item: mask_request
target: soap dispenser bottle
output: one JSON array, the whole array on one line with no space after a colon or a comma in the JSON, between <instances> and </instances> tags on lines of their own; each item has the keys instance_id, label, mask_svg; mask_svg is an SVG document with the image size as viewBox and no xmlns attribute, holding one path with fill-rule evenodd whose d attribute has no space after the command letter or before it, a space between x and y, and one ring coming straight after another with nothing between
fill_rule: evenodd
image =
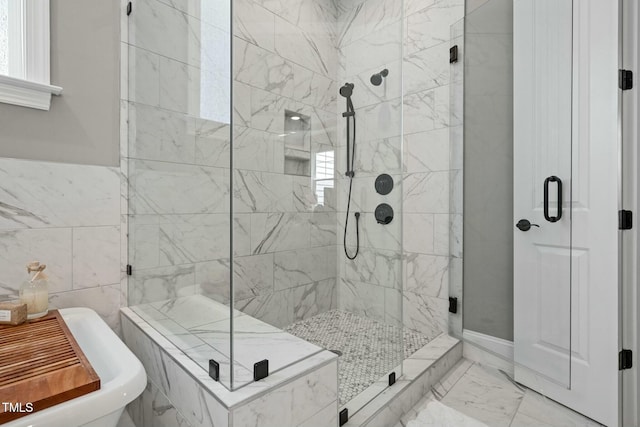
<instances>
[{"instance_id":1,"label":"soap dispenser bottle","mask_svg":"<svg viewBox=\"0 0 640 427\"><path fill-rule=\"evenodd\" d=\"M35 261L27 264L27 271L30 275L34 273L30 280L24 282L21 287L19 292L20 302L27 305L27 319L35 319L45 316L48 312L48 278L44 271L47 266Z\"/></svg>"}]
</instances>

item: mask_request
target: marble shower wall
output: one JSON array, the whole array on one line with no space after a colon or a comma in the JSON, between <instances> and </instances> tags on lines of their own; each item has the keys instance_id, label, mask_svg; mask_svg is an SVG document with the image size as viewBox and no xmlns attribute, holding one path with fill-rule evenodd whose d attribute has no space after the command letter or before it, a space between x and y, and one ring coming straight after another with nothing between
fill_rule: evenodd
<instances>
[{"instance_id":1,"label":"marble shower wall","mask_svg":"<svg viewBox=\"0 0 640 427\"><path fill-rule=\"evenodd\" d=\"M459 228L450 218L449 187L457 175L449 161L450 143L450 128L456 125L457 118L450 118L450 76L448 54L450 43L450 25L464 16L464 0L414 0L396 1L367 0L344 3L339 20L342 25L339 38L342 76L355 82L354 103L359 109L364 135L358 138L358 165L354 182L354 200L358 210L364 211L361 232L364 236L362 254L353 263L338 255L340 270L339 303L341 307L389 322L400 314L398 298L402 298L403 324L430 337L448 330L448 310L450 254L449 234ZM392 204L400 220L382 227L366 216L381 202ZM385 197L376 195L372 181L380 173L388 173L394 177L398 189ZM383 68L389 69L389 74L382 86L372 87L368 77ZM349 181L340 180L342 199ZM401 108L403 112L402 129L397 113ZM404 80L402 87L398 78L401 72ZM404 140L398 141L403 130Z\"/></svg>"},{"instance_id":2,"label":"marble shower wall","mask_svg":"<svg viewBox=\"0 0 640 427\"><path fill-rule=\"evenodd\" d=\"M285 110L309 117L311 152L332 151L335 144L336 55L334 46L336 11L331 1L308 0L287 5L264 0L234 0L233 70L229 76L230 57L228 1L204 2L201 10L192 4L153 0L139 0L129 28L129 67L128 132L129 148L122 153L128 158L130 258L134 273L131 279L130 305L200 292L226 304L229 300L229 227L233 227L235 306L253 316L280 327L336 306L335 207L328 196L324 205L318 207L311 177L285 174ZM233 130L229 125L230 82L233 77ZM233 212L230 216L230 199L233 198ZM233 149L233 171L229 167ZM233 131L233 148L229 139Z\"/></svg>"},{"instance_id":3,"label":"marble shower wall","mask_svg":"<svg viewBox=\"0 0 640 427\"><path fill-rule=\"evenodd\" d=\"M338 46L340 61L338 72L340 83L349 82L354 84L353 99L356 115L355 175L352 185L346 175L346 131L345 120L340 114L346 110L344 97L338 99L339 145L337 160L339 249L337 254L339 269L338 305L341 309L391 324L402 323L400 307L402 288L402 142L402 83L401 66L402 44L402 1L340 1L339 8ZM355 260L346 259L342 244L350 184L352 192L348 222L347 249L352 256L355 252L357 240L355 212L359 212L360 250ZM380 203L387 203L394 209L395 217L389 225L381 225L376 222L374 212ZM374 187L375 178L382 173L391 175L395 184L390 194L384 196L377 193ZM370 84L370 76L386 68L390 71L380 87Z\"/></svg>"}]
</instances>

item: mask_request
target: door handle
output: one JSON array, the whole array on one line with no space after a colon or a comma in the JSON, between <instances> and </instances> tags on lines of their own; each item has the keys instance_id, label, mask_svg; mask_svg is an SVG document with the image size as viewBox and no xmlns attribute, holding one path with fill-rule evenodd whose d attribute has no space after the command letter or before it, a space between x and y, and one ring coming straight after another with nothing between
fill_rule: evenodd
<instances>
[{"instance_id":1,"label":"door handle","mask_svg":"<svg viewBox=\"0 0 640 427\"><path fill-rule=\"evenodd\" d=\"M555 176L550 176L545 179L544 184L544 216L547 221L554 223L558 221L562 218L562 181L559 177ZM549 216L549 183L557 183L557 216Z\"/></svg>"},{"instance_id":2,"label":"door handle","mask_svg":"<svg viewBox=\"0 0 640 427\"><path fill-rule=\"evenodd\" d=\"M525 219L520 219L516 225L516 227L520 230L525 232L530 230L532 226L538 227L540 226L536 224L532 224L529 220Z\"/></svg>"}]
</instances>

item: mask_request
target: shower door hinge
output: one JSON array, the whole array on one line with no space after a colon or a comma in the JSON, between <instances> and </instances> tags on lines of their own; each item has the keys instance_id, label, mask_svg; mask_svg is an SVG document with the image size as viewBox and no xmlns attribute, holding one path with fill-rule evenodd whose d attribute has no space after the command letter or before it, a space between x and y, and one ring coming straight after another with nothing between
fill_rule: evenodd
<instances>
[{"instance_id":1,"label":"shower door hinge","mask_svg":"<svg viewBox=\"0 0 640 427\"><path fill-rule=\"evenodd\" d=\"M630 70L619 69L619 88L622 90L628 90L633 88L633 72Z\"/></svg>"},{"instance_id":2,"label":"shower door hinge","mask_svg":"<svg viewBox=\"0 0 640 427\"><path fill-rule=\"evenodd\" d=\"M458 45L454 45L454 46L450 48L450 54L449 63L454 63L458 61Z\"/></svg>"},{"instance_id":3,"label":"shower door hinge","mask_svg":"<svg viewBox=\"0 0 640 427\"><path fill-rule=\"evenodd\" d=\"M263 360L255 363L254 366L254 371L253 375L254 377L254 381L258 381L269 376L269 363L267 358Z\"/></svg>"},{"instance_id":4,"label":"shower door hinge","mask_svg":"<svg viewBox=\"0 0 640 427\"><path fill-rule=\"evenodd\" d=\"M456 297L449 297L449 312L455 314L458 312L458 298Z\"/></svg>"},{"instance_id":5,"label":"shower door hinge","mask_svg":"<svg viewBox=\"0 0 640 427\"><path fill-rule=\"evenodd\" d=\"M126 268L126 274L129 276L133 275L132 274L132 267L131 265L127 265Z\"/></svg>"},{"instance_id":6,"label":"shower door hinge","mask_svg":"<svg viewBox=\"0 0 640 427\"><path fill-rule=\"evenodd\" d=\"M219 381L220 373L220 367L219 363L212 359L210 359L209 362L209 375L213 380L218 381Z\"/></svg>"},{"instance_id":7,"label":"shower door hinge","mask_svg":"<svg viewBox=\"0 0 640 427\"><path fill-rule=\"evenodd\" d=\"M132 2L128 2L126 9L126 12L127 16L131 15L132 11Z\"/></svg>"},{"instance_id":8,"label":"shower door hinge","mask_svg":"<svg viewBox=\"0 0 640 427\"><path fill-rule=\"evenodd\" d=\"M633 216L632 211L624 210L620 210L619 213L619 230L628 230L632 229L633 223Z\"/></svg>"},{"instance_id":9,"label":"shower door hinge","mask_svg":"<svg viewBox=\"0 0 640 427\"><path fill-rule=\"evenodd\" d=\"M349 418L348 415L348 410L349 409L345 408L339 412L339 426L341 426L347 423Z\"/></svg>"},{"instance_id":10,"label":"shower door hinge","mask_svg":"<svg viewBox=\"0 0 640 427\"><path fill-rule=\"evenodd\" d=\"M388 379L388 385L391 386L396 383L396 374L397 373L393 372L389 374Z\"/></svg>"},{"instance_id":11,"label":"shower door hinge","mask_svg":"<svg viewBox=\"0 0 640 427\"><path fill-rule=\"evenodd\" d=\"M624 349L619 352L619 370L624 370L632 368L633 364L632 359L633 353L632 355L632 350Z\"/></svg>"}]
</instances>

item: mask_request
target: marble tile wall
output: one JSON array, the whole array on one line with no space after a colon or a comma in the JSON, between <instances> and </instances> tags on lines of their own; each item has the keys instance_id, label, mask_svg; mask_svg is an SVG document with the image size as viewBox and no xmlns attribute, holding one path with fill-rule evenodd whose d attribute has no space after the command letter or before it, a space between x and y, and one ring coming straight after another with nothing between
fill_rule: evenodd
<instances>
[{"instance_id":1,"label":"marble tile wall","mask_svg":"<svg viewBox=\"0 0 640 427\"><path fill-rule=\"evenodd\" d=\"M335 47L336 6L330 0L309 0L285 3L261 0L239 0L234 2L233 65L231 61L228 1L208 2L197 8L192 2L140 0L130 21L127 46L129 93L124 106L128 115L128 149L122 152L128 166L130 259L135 273L131 279L131 305L199 292L227 304L229 300L231 226L233 230L235 305L243 311L278 327L336 307L336 206L317 206L311 177L285 174L285 110L309 117L311 152L332 151L336 143L336 81L337 55ZM233 129L229 124L230 87L233 86ZM233 153L233 171L229 167Z\"/></svg>"},{"instance_id":2,"label":"marble tile wall","mask_svg":"<svg viewBox=\"0 0 640 427\"><path fill-rule=\"evenodd\" d=\"M400 308L402 284L402 126L402 83L401 66L402 44L402 1L386 1L369 0L340 2L338 22L339 83L349 82L354 84L353 99L356 115L355 176L352 183L345 175L347 168L346 155L347 151L345 119L340 115L345 109L345 100L340 97L338 103L339 137L337 162L338 188L338 241L342 247L349 191L351 186L351 200L348 222L347 249L353 256L357 247L357 237L354 213L359 211L359 252L355 260L348 260L340 246L337 254L339 271L338 305L342 309L387 323L401 323ZM381 225L376 222L374 212L380 203L387 203L394 209L395 217L389 225ZM390 174L394 181L394 189L387 195L379 195L374 188L375 178L382 173ZM386 68L390 72L379 87L370 84L370 76Z\"/></svg>"},{"instance_id":3,"label":"marble tile wall","mask_svg":"<svg viewBox=\"0 0 640 427\"><path fill-rule=\"evenodd\" d=\"M432 337L448 330L449 275L451 266L450 233L457 229L452 213L449 192L451 182L456 179L455 165L450 164L450 133L459 120L450 112L451 79L448 58L450 43L450 26L464 16L464 2L460 0L421 0L387 1L366 0L345 2L340 9L339 23L340 73L345 80L355 82L354 101L363 129L358 138L357 165L353 188L352 206L363 213L361 219L361 255L354 261L349 261L339 252L340 276L338 294L341 307L386 321L396 319L400 309L397 299L402 295L403 322L406 326ZM386 226L377 225L371 217L377 203L390 203L398 215L397 220ZM398 188L386 197L376 194L373 187L374 179L380 173L389 173L394 179ZM382 86L373 86L369 81L370 76L384 67L390 71ZM349 182L341 178L339 196L345 201ZM339 230L342 231L344 205L339 204ZM404 80L402 87L398 76L401 72ZM343 168L344 160L340 159L338 166ZM344 147L344 136L339 143Z\"/></svg>"},{"instance_id":4,"label":"marble tile wall","mask_svg":"<svg viewBox=\"0 0 640 427\"><path fill-rule=\"evenodd\" d=\"M28 277L25 267L28 262L37 260L47 265L46 271L49 275L50 309L80 306L91 307L106 320L113 329L118 329L118 309L125 301L125 289L121 287L121 272L120 175L117 167L110 167L68 164L0 158L0 272L0 301L17 299L20 286Z\"/></svg>"}]
</instances>

